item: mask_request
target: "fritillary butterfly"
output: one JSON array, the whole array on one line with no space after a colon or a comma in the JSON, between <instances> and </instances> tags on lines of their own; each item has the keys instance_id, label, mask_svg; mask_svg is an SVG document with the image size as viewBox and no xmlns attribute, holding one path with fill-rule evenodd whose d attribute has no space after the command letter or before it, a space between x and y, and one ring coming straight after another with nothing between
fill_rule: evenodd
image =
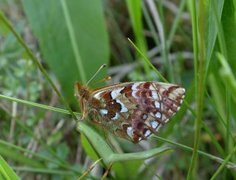
<instances>
[{"instance_id":1,"label":"fritillary butterfly","mask_svg":"<svg viewBox=\"0 0 236 180\"><path fill-rule=\"evenodd\" d=\"M90 90L87 86L81 86L79 82L75 84L76 95L79 100L82 113L83 114L82 119L87 118L100 125L111 132L115 135L126 139L136 143L147 138L153 133L157 132L159 128L163 125L180 109L185 93L185 89L177 85L157 82L127 82L108 86L94 90Z\"/></svg>"}]
</instances>

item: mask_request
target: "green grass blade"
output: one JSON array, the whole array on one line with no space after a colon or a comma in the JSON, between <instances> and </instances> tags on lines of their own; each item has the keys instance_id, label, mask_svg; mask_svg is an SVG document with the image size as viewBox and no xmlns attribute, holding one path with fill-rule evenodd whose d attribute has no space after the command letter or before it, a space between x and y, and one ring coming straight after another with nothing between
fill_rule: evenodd
<instances>
[{"instance_id":1,"label":"green grass blade","mask_svg":"<svg viewBox=\"0 0 236 180\"><path fill-rule=\"evenodd\" d=\"M20 179L16 174L7 163L2 157L0 154L0 179L1 177L8 180L16 180Z\"/></svg>"},{"instance_id":2,"label":"green grass blade","mask_svg":"<svg viewBox=\"0 0 236 180\"><path fill-rule=\"evenodd\" d=\"M194 145L192 157L189 168L188 172L187 179L191 179L196 177L197 173L196 172L196 168L198 153L197 153L200 141L200 132L202 120L203 101L204 91L204 82L205 64L205 32L204 25L205 21L203 20L207 17L205 17L205 8L206 8L203 2L204 1L199 1L199 15L200 13L199 22L199 27L197 26L197 22L196 1L189 1L190 5L190 9L192 20L193 32L193 36L194 58L195 74L196 92L196 101L197 101L195 125L194 140ZM198 35L198 29L199 31L199 38ZM199 44L198 45L198 40L200 40ZM198 46L200 46L199 50Z\"/></svg>"},{"instance_id":3,"label":"green grass blade","mask_svg":"<svg viewBox=\"0 0 236 180\"><path fill-rule=\"evenodd\" d=\"M114 153L112 149L109 147L105 140L92 129L87 125L83 123L79 123L77 126L78 130L84 134L88 139L90 143L96 151L101 158L102 158L106 165L108 165L111 163L122 161L137 160L150 158L152 157L160 154L169 152L172 149L166 148L157 148L141 152L136 153L132 153L118 154Z\"/></svg>"},{"instance_id":4,"label":"green grass blade","mask_svg":"<svg viewBox=\"0 0 236 180\"><path fill-rule=\"evenodd\" d=\"M141 9L142 1L130 0L126 0L126 2L128 9L132 25L135 36L137 46L139 47L144 54L147 54L147 49L144 35L143 30L142 13ZM145 70L147 68L146 66Z\"/></svg>"},{"instance_id":5,"label":"green grass blade","mask_svg":"<svg viewBox=\"0 0 236 180\"><path fill-rule=\"evenodd\" d=\"M224 168L227 164L232 156L236 153L236 145L235 145L231 152L230 151L230 155L229 153L228 155L221 165L213 175L211 178L211 180L216 179L216 178L219 174Z\"/></svg>"},{"instance_id":6,"label":"green grass blade","mask_svg":"<svg viewBox=\"0 0 236 180\"><path fill-rule=\"evenodd\" d=\"M75 56L77 68L79 71L82 83L85 84L87 81L85 74L86 74L84 70L84 66L82 60L76 40L74 29L72 24L71 19L67 5L67 2L64 0L60 0L63 12L65 19L66 24L67 22L67 27L69 34L70 39L73 51L74 56Z\"/></svg>"},{"instance_id":7,"label":"green grass blade","mask_svg":"<svg viewBox=\"0 0 236 180\"><path fill-rule=\"evenodd\" d=\"M4 95L1 95L0 93L0 100L1 98L4 99L9 100L15 102L16 102L27 105L28 106L35 107L43 109L48 110L55 112L57 112L65 114L72 114L69 111L64 109L58 108L51 106L46 105L33 102L29 101L16 98ZM73 112L75 113L73 114L80 115L80 113Z\"/></svg>"}]
</instances>

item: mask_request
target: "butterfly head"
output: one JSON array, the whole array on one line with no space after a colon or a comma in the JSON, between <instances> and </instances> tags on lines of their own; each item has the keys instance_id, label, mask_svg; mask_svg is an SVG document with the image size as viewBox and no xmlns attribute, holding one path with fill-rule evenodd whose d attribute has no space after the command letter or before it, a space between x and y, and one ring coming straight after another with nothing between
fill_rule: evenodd
<instances>
[{"instance_id":1,"label":"butterfly head","mask_svg":"<svg viewBox=\"0 0 236 180\"><path fill-rule=\"evenodd\" d=\"M90 91L86 86L82 86L79 82L77 82L74 87L75 89L75 95L78 99L80 104L80 106L82 113L82 118L80 119L84 119L87 115L88 110L87 105L88 107L88 100L90 96Z\"/></svg>"},{"instance_id":2,"label":"butterfly head","mask_svg":"<svg viewBox=\"0 0 236 180\"><path fill-rule=\"evenodd\" d=\"M76 95L79 99L83 99L88 100L90 95L90 91L89 90L86 86L82 86L78 81L76 84L75 82L75 97Z\"/></svg>"}]
</instances>

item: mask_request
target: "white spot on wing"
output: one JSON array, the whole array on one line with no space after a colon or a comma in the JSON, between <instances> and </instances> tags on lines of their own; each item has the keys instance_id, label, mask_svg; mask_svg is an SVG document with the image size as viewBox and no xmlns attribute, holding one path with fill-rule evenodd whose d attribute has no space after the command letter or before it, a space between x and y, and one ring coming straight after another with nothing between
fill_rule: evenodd
<instances>
[{"instance_id":1,"label":"white spot on wing","mask_svg":"<svg viewBox=\"0 0 236 180\"><path fill-rule=\"evenodd\" d=\"M157 92L154 90L152 92L152 98L155 99L159 99L158 96Z\"/></svg>"},{"instance_id":2,"label":"white spot on wing","mask_svg":"<svg viewBox=\"0 0 236 180\"><path fill-rule=\"evenodd\" d=\"M151 131L150 130L146 130L145 134L143 135L146 137L148 137L151 133Z\"/></svg>"},{"instance_id":3,"label":"white spot on wing","mask_svg":"<svg viewBox=\"0 0 236 180\"><path fill-rule=\"evenodd\" d=\"M100 114L102 115L106 115L108 112L108 110L106 109L100 109Z\"/></svg>"},{"instance_id":4,"label":"white spot on wing","mask_svg":"<svg viewBox=\"0 0 236 180\"><path fill-rule=\"evenodd\" d=\"M142 119L145 120L149 117L148 116L147 114L143 114Z\"/></svg>"},{"instance_id":5,"label":"white spot on wing","mask_svg":"<svg viewBox=\"0 0 236 180\"><path fill-rule=\"evenodd\" d=\"M156 129L158 127L159 123L155 121L151 121L150 124L153 129Z\"/></svg>"},{"instance_id":6,"label":"white spot on wing","mask_svg":"<svg viewBox=\"0 0 236 180\"><path fill-rule=\"evenodd\" d=\"M161 118L161 113L159 112L158 111L155 115L155 117L160 118Z\"/></svg>"},{"instance_id":7,"label":"white spot on wing","mask_svg":"<svg viewBox=\"0 0 236 180\"><path fill-rule=\"evenodd\" d=\"M139 97L136 95L137 91L133 90L132 93L132 97L137 98Z\"/></svg>"},{"instance_id":8,"label":"white spot on wing","mask_svg":"<svg viewBox=\"0 0 236 180\"><path fill-rule=\"evenodd\" d=\"M176 89L175 92L176 93L181 94L181 95L185 94L185 89L180 87L181 88Z\"/></svg>"},{"instance_id":9,"label":"white spot on wing","mask_svg":"<svg viewBox=\"0 0 236 180\"><path fill-rule=\"evenodd\" d=\"M131 89L134 91L135 91L139 90L136 88L142 83L135 83L133 84Z\"/></svg>"},{"instance_id":10,"label":"white spot on wing","mask_svg":"<svg viewBox=\"0 0 236 180\"><path fill-rule=\"evenodd\" d=\"M100 99L100 94L103 92L99 92L95 94L94 97L94 98L99 99Z\"/></svg>"},{"instance_id":11,"label":"white spot on wing","mask_svg":"<svg viewBox=\"0 0 236 180\"><path fill-rule=\"evenodd\" d=\"M128 127L127 130L127 135L131 137L132 139L133 135L133 128L132 127Z\"/></svg>"},{"instance_id":12,"label":"white spot on wing","mask_svg":"<svg viewBox=\"0 0 236 180\"><path fill-rule=\"evenodd\" d=\"M119 99L115 99L117 100L115 101L121 105L121 111L119 112L128 112L128 110L124 104L125 103L122 103Z\"/></svg>"},{"instance_id":13,"label":"white spot on wing","mask_svg":"<svg viewBox=\"0 0 236 180\"><path fill-rule=\"evenodd\" d=\"M115 117L111 118L113 120L118 120L120 116L118 115L120 114L116 113Z\"/></svg>"},{"instance_id":14,"label":"white spot on wing","mask_svg":"<svg viewBox=\"0 0 236 180\"><path fill-rule=\"evenodd\" d=\"M166 124L169 120L168 117L165 121Z\"/></svg>"},{"instance_id":15,"label":"white spot on wing","mask_svg":"<svg viewBox=\"0 0 236 180\"><path fill-rule=\"evenodd\" d=\"M180 99L180 104L182 104L183 100L185 96L186 95L183 95L181 101Z\"/></svg>"},{"instance_id":16,"label":"white spot on wing","mask_svg":"<svg viewBox=\"0 0 236 180\"><path fill-rule=\"evenodd\" d=\"M154 103L156 108L159 109L160 109L160 103L158 101L154 101L156 102Z\"/></svg>"},{"instance_id":17,"label":"white spot on wing","mask_svg":"<svg viewBox=\"0 0 236 180\"><path fill-rule=\"evenodd\" d=\"M115 89L111 91L111 95L112 99L116 99L120 94L120 90L121 91L125 88L123 87L121 88Z\"/></svg>"}]
</instances>

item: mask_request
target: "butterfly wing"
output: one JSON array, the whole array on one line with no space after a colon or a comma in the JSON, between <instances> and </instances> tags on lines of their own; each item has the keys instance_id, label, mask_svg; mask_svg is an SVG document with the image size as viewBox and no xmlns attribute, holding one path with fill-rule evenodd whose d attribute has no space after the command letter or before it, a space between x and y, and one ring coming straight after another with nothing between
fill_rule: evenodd
<instances>
[{"instance_id":1,"label":"butterfly wing","mask_svg":"<svg viewBox=\"0 0 236 180\"><path fill-rule=\"evenodd\" d=\"M136 143L148 137L153 133L154 133L174 115L179 109L184 97L185 92L184 88L177 85L155 82L132 82L128 83L123 83L115 85L109 86L96 90L92 93L92 97L100 102L98 106L94 107L97 113L93 113L94 115L93 119L98 122L104 127L112 132L116 135L132 141Z\"/></svg>"}]
</instances>

